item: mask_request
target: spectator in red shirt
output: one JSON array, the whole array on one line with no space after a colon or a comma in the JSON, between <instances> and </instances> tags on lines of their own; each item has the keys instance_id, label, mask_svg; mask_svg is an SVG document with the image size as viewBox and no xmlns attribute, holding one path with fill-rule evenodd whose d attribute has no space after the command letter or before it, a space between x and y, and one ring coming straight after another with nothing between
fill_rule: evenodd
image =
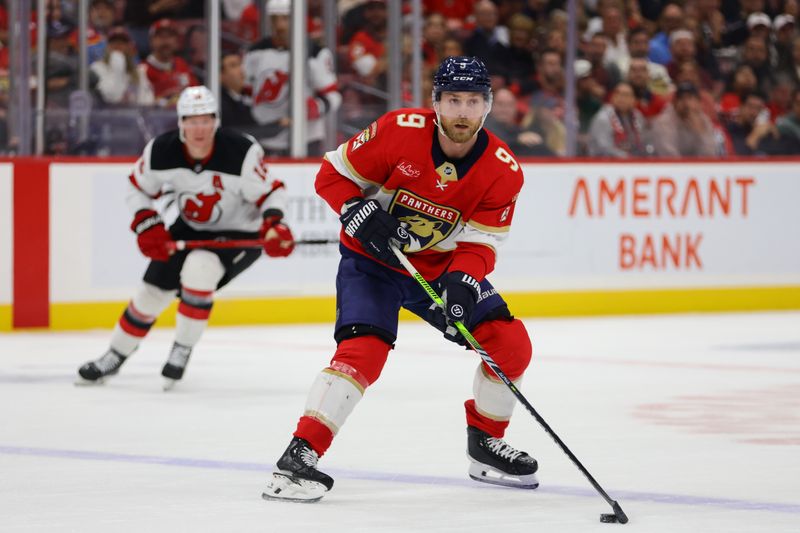
<instances>
[{"instance_id":1,"label":"spectator in red shirt","mask_svg":"<svg viewBox=\"0 0 800 533\"><path fill-rule=\"evenodd\" d=\"M438 13L445 17L447 25L450 29L457 29L462 27L466 19L468 19L473 11L475 0L424 0L423 5L427 14Z\"/></svg>"},{"instance_id":2,"label":"spectator in red shirt","mask_svg":"<svg viewBox=\"0 0 800 533\"><path fill-rule=\"evenodd\" d=\"M641 57L630 58L627 76L627 80L633 89L636 97L636 106L645 118L649 120L661 113L668 102L666 98L653 92L650 88L650 78L648 64L648 59Z\"/></svg>"},{"instance_id":3,"label":"spectator in red shirt","mask_svg":"<svg viewBox=\"0 0 800 533\"><path fill-rule=\"evenodd\" d=\"M384 75L387 69L387 63L385 43L387 29L386 24L386 6L384 0L369 0L364 7L363 15L366 25L362 30L354 34L349 44L349 58L352 67L366 84L385 86Z\"/></svg>"},{"instance_id":4,"label":"spectator in red shirt","mask_svg":"<svg viewBox=\"0 0 800 533\"><path fill-rule=\"evenodd\" d=\"M188 86L198 85L198 81L191 71L186 61L176 55L178 51L180 37L176 25L169 19L160 19L149 28L151 55L138 67L151 86L157 105L164 107L174 107L181 91Z\"/></svg>"},{"instance_id":5,"label":"spectator in red shirt","mask_svg":"<svg viewBox=\"0 0 800 533\"><path fill-rule=\"evenodd\" d=\"M752 68L749 65L743 64L737 67L730 79L726 90L721 96L719 103L720 112L725 120L730 121L737 115L743 95L751 93L757 89L757 80Z\"/></svg>"},{"instance_id":6,"label":"spectator in red shirt","mask_svg":"<svg viewBox=\"0 0 800 533\"><path fill-rule=\"evenodd\" d=\"M423 29L423 57L427 68L433 73L437 67L443 58L443 44L448 35L445 17L439 13L432 13L426 17Z\"/></svg>"}]
</instances>

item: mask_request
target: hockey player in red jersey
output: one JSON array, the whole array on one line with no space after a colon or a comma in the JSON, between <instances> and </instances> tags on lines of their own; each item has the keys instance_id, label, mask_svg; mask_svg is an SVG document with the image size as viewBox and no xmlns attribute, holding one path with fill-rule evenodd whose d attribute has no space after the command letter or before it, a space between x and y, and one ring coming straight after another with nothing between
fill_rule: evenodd
<instances>
[{"instance_id":1,"label":"hockey player in red jersey","mask_svg":"<svg viewBox=\"0 0 800 533\"><path fill-rule=\"evenodd\" d=\"M265 240L264 251L271 257L289 256L295 246L290 229L282 222L285 190L282 182L270 180L263 162L264 152L254 139L231 130L219 129L218 109L215 96L204 86L193 86L182 91L177 104L179 129L161 135L150 141L129 176L129 190L126 201L134 216L131 228L136 234L139 248L151 261L144 275L143 284L126 308L113 331L109 349L99 359L88 362L78 370L83 383L96 383L115 373L138 346L164 308L175 298L179 298L175 342L162 372L168 388L181 379L192 350L204 331L212 308L215 291L225 285L255 262L262 255L259 249L198 249L171 253L172 240L251 239L259 237ZM172 194L179 212L176 221L167 229L153 202L163 194Z\"/></svg>"},{"instance_id":2,"label":"hockey player in red jersey","mask_svg":"<svg viewBox=\"0 0 800 533\"><path fill-rule=\"evenodd\" d=\"M494 268L497 251L508 235L523 177L519 165L505 143L481 127L491 107L492 96L487 68L476 57L447 57L434 77L433 110L401 109L388 113L334 151L328 152L316 178L316 192L342 216L341 259L337 276L337 316L334 337L338 345L329 366L319 374L308 395L304 413L264 493L264 498L315 501L333 486L333 479L317 469L317 463L367 388L377 380L396 339L399 308L404 306L442 331L447 339L463 344L464 340L452 324L460 319L510 378L518 385L532 356L531 344L523 323L510 314L508 307L486 277ZM502 439L516 401L514 396L483 362L476 369L473 386L474 398L465 401L470 475L475 480L524 488L537 488L537 460L511 446ZM429 305L429 297L402 268L391 249L393 243L406 253L413 265L443 293L444 309Z\"/></svg>"}]
</instances>

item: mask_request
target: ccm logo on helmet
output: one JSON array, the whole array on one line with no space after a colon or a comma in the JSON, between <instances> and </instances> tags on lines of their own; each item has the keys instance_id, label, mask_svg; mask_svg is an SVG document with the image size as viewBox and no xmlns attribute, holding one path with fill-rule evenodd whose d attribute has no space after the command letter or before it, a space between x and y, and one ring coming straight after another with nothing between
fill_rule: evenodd
<instances>
[{"instance_id":1,"label":"ccm logo on helmet","mask_svg":"<svg viewBox=\"0 0 800 533\"><path fill-rule=\"evenodd\" d=\"M470 81L474 80L474 76L454 76L453 75L452 80L457 81Z\"/></svg>"}]
</instances>

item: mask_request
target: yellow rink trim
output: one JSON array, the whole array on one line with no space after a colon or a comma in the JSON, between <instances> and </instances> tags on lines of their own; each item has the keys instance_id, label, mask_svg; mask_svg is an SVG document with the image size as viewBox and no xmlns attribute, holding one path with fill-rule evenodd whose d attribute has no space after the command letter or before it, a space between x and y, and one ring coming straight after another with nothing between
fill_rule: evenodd
<instances>
[{"instance_id":1,"label":"yellow rink trim","mask_svg":"<svg viewBox=\"0 0 800 533\"><path fill-rule=\"evenodd\" d=\"M0 331L10 331L12 323L12 309L11 305L0 305Z\"/></svg>"},{"instance_id":2,"label":"yellow rink trim","mask_svg":"<svg viewBox=\"0 0 800 533\"><path fill-rule=\"evenodd\" d=\"M784 310L800 310L800 286L750 287L644 290L568 291L509 293L503 295L514 315L520 317L547 317L695 312ZM317 297L225 299L215 301L210 321L211 325L250 325L304 323L332 323L335 319L335 298L331 296ZM83 302L79 303L56 303L51 306L51 330L69 330L113 327L128 302ZM11 305L0 306L0 331L11 331ZM157 326L175 326L175 302L158 319ZM401 311L401 320L413 319L412 313Z\"/></svg>"},{"instance_id":3,"label":"yellow rink trim","mask_svg":"<svg viewBox=\"0 0 800 533\"><path fill-rule=\"evenodd\" d=\"M703 312L786 310L800 310L800 286L774 287L697 288L681 289L593 291L568 291L525 293L511 293L503 295L514 315L522 317L533 316L569 316Z\"/></svg>"}]
</instances>

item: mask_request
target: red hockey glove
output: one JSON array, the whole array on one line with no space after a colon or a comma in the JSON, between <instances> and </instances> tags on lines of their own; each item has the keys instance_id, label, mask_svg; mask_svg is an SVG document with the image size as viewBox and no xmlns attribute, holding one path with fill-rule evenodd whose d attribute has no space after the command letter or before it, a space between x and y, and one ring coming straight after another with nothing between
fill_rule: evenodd
<instances>
[{"instance_id":1,"label":"red hockey glove","mask_svg":"<svg viewBox=\"0 0 800 533\"><path fill-rule=\"evenodd\" d=\"M266 254L271 257L285 257L290 255L295 247L295 242L293 236L289 227L280 221L282 217L276 216L266 216L260 229L260 237L264 242L263 247Z\"/></svg>"},{"instance_id":2,"label":"red hockey glove","mask_svg":"<svg viewBox=\"0 0 800 533\"><path fill-rule=\"evenodd\" d=\"M315 120L320 118L325 111L325 106L321 99L316 97L307 97L307 120Z\"/></svg>"},{"instance_id":3,"label":"red hockey glove","mask_svg":"<svg viewBox=\"0 0 800 533\"><path fill-rule=\"evenodd\" d=\"M137 240L140 251L146 256L156 261L167 261L169 258L167 243L173 239L166 229L162 219L156 211L149 209L142 209L137 212L131 225L131 229L137 234Z\"/></svg>"}]
</instances>

